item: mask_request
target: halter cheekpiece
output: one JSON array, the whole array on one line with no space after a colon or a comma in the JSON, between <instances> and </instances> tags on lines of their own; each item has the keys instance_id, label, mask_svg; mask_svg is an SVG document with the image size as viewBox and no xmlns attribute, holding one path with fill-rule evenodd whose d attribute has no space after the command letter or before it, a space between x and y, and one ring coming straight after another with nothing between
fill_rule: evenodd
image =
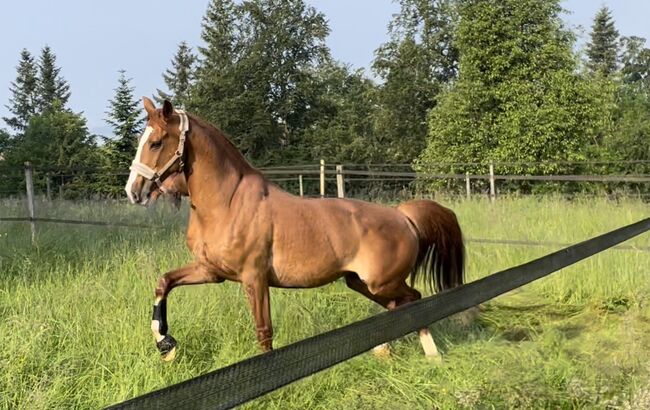
<instances>
[{"instance_id":1,"label":"halter cheekpiece","mask_svg":"<svg viewBox=\"0 0 650 410\"><path fill-rule=\"evenodd\" d=\"M187 133L189 129L189 121L186 113L182 110L174 110L179 115L180 119L179 132L180 130L179 143L176 151L172 157L161 169L157 171L138 161L134 160L129 170L135 171L146 179L151 181L159 187L162 187L162 179L170 168L178 161L179 163L179 172L183 170L183 157Z\"/></svg>"}]
</instances>

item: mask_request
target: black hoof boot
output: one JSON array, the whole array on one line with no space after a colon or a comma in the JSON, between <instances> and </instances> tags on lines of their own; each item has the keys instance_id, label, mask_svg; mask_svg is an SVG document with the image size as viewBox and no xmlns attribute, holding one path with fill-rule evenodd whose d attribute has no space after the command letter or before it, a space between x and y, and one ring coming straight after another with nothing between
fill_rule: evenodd
<instances>
[{"instance_id":1,"label":"black hoof boot","mask_svg":"<svg viewBox=\"0 0 650 410\"><path fill-rule=\"evenodd\" d=\"M177 343L175 339L170 335L166 334L162 340L156 343L157 348L160 352L162 360L167 361L171 361L175 359L176 353L176 349Z\"/></svg>"}]
</instances>

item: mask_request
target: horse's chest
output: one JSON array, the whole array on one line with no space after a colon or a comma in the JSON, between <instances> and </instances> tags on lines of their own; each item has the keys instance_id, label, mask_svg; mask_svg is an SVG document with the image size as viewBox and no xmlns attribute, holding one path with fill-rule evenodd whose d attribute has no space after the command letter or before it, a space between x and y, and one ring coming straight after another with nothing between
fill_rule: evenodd
<instances>
[{"instance_id":1,"label":"horse's chest","mask_svg":"<svg viewBox=\"0 0 650 410\"><path fill-rule=\"evenodd\" d=\"M225 279L239 281L242 273L247 270L258 270L263 271L267 270L267 266L262 266L267 258L261 257L261 253L259 249L253 248L245 241L235 238L197 238L192 241L191 250L197 262L204 266Z\"/></svg>"},{"instance_id":2,"label":"horse's chest","mask_svg":"<svg viewBox=\"0 0 650 410\"><path fill-rule=\"evenodd\" d=\"M267 223L260 223L260 213L254 213L240 212L233 218L229 218L208 224L199 224L196 217L196 222L188 232L188 246L198 262L205 266L218 270L224 270L228 275L227 280L248 271L266 272L270 267L270 243Z\"/></svg>"},{"instance_id":3,"label":"horse's chest","mask_svg":"<svg viewBox=\"0 0 650 410\"><path fill-rule=\"evenodd\" d=\"M222 278L237 281L241 270L241 263L235 258L229 257L226 252L221 252L217 250L207 242L198 239L194 244L192 251L195 257L196 262L205 267L210 271Z\"/></svg>"}]
</instances>

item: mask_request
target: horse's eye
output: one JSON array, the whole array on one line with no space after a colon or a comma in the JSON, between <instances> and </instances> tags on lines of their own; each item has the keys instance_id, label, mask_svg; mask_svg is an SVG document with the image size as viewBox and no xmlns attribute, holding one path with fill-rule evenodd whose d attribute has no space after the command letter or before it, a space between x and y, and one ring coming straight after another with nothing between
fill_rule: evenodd
<instances>
[{"instance_id":1,"label":"horse's eye","mask_svg":"<svg viewBox=\"0 0 650 410\"><path fill-rule=\"evenodd\" d=\"M162 145L162 141L158 140L160 141L154 141L150 142L150 148L155 150L160 148Z\"/></svg>"}]
</instances>

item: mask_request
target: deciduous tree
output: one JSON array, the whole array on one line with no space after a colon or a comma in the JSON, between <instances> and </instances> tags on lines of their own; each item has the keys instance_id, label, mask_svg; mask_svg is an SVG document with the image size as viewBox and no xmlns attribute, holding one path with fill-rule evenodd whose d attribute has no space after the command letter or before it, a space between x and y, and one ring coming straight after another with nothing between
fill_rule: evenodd
<instances>
[{"instance_id":1,"label":"deciduous tree","mask_svg":"<svg viewBox=\"0 0 650 410\"><path fill-rule=\"evenodd\" d=\"M427 130L426 120L429 110L436 105L438 96L445 86L458 75L458 51L454 42L454 33L457 21L457 0L400 0L400 13L395 16L389 26L390 40L377 50L373 68L383 81L379 95L379 103L380 109L377 114L377 129L385 138L386 160L392 162L410 162L424 149Z\"/></svg>"},{"instance_id":2,"label":"deciduous tree","mask_svg":"<svg viewBox=\"0 0 650 410\"><path fill-rule=\"evenodd\" d=\"M301 0L249 0L236 4L227 0L212 0L203 22L203 38L207 45L199 49L202 57L196 85L192 91L192 106L197 112L229 133L246 155L258 163L269 163L298 156L307 149L302 141L303 132L315 121L312 111L318 103L318 94L314 82L319 65L329 58L329 51L325 44L325 38L329 31L324 16Z\"/></svg>"},{"instance_id":3,"label":"deciduous tree","mask_svg":"<svg viewBox=\"0 0 650 410\"><path fill-rule=\"evenodd\" d=\"M342 163L360 163L385 162L385 145L386 141L383 133L375 133L375 125L374 120L377 109L377 97L378 91L376 85L364 75L363 71L350 72L349 68L335 63L323 67L319 70L317 81L322 92L317 110L314 114L317 118L312 126L305 132L305 143L309 148L305 161L323 158L329 162Z\"/></svg>"},{"instance_id":4,"label":"deciduous tree","mask_svg":"<svg viewBox=\"0 0 650 410\"><path fill-rule=\"evenodd\" d=\"M424 169L432 169L436 163L449 162L467 163L497 161L505 162L578 161L588 158L601 143L611 117L612 108L611 93L603 92L598 84L581 77L576 70L576 59L572 51L573 35L562 26L560 0L507 0L496 2L469 0L463 4L456 43L460 51L460 77L451 89L443 95L439 104L431 112L427 147L420 157L420 166ZM501 168L498 172L511 173L529 172L536 174L567 172L569 167L537 164L529 166L515 165ZM457 172L472 171L485 172L485 168L458 166L444 169Z\"/></svg>"}]
</instances>

